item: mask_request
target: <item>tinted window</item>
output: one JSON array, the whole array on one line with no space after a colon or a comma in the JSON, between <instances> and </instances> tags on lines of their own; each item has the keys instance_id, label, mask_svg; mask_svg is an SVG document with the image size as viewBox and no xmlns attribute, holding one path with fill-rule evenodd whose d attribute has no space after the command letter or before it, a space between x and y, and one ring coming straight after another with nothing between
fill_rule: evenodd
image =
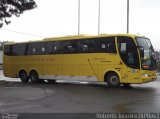
<instances>
[{"instance_id":1,"label":"tinted window","mask_svg":"<svg viewBox=\"0 0 160 119\"><path fill-rule=\"evenodd\" d=\"M46 42L45 45L45 54L52 54L53 52L53 42Z\"/></svg>"},{"instance_id":2,"label":"tinted window","mask_svg":"<svg viewBox=\"0 0 160 119\"><path fill-rule=\"evenodd\" d=\"M72 41L63 41L63 53L77 53L78 49L78 41L74 41L70 40Z\"/></svg>"},{"instance_id":3,"label":"tinted window","mask_svg":"<svg viewBox=\"0 0 160 119\"><path fill-rule=\"evenodd\" d=\"M78 49L80 53L90 53L95 52L95 39L82 39L84 40L79 40Z\"/></svg>"},{"instance_id":4,"label":"tinted window","mask_svg":"<svg viewBox=\"0 0 160 119\"><path fill-rule=\"evenodd\" d=\"M45 53L45 50L44 43L40 43L42 42L38 43L32 43L32 45L30 46L32 46L31 50L31 54L35 55L33 54L37 55L40 55Z\"/></svg>"},{"instance_id":5,"label":"tinted window","mask_svg":"<svg viewBox=\"0 0 160 119\"><path fill-rule=\"evenodd\" d=\"M27 44L20 44L18 45L19 49L19 55L25 55L27 50Z\"/></svg>"},{"instance_id":6,"label":"tinted window","mask_svg":"<svg viewBox=\"0 0 160 119\"><path fill-rule=\"evenodd\" d=\"M32 44L30 42L28 45L27 51L27 55L32 55Z\"/></svg>"},{"instance_id":7,"label":"tinted window","mask_svg":"<svg viewBox=\"0 0 160 119\"><path fill-rule=\"evenodd\" d=\"M9 55L11 55L12 51L12 46L10 45L5 45L4 48L4 54Z\"/></svg>"},{"instance_id":8,"label":"tinted window","mask_svg":"<svg viewBox=\"0 0 160 119\"><path fill-rule=\"evenodd\" d=\"M13 56L17 56L18 54L19 49L17 44L13 45L6 45L4 49L5 49L4 53L7 55Z\"/></svg>"},{"instance_id":9,"label":"tinted window","mask_svg":"<svg viewBox=\"0 0 160 119\"><path fill-rule=\"evenodd\" d=\"M12 46L12 56L17 56L18 54L19 48L18 50L18 45L16 44Z\"/></svg>"},{"instance_id":10,"label":"tinted window","mask_svg":"<svg viewBox=\"0 0 160 119\"><path fill-rule=\"evenodd\" d=\"M99 52L115 53L116 53L115 41L115 37L107 37L105 38L98 38L96 41L96 51Z\"/></svg>"},{"instance_id":11,"label":"tinted window","mask_svg":"<svg viewBox=\"0 0 160 119\"><path fill-rule=\"evenodd\" d=\"M59 54L63 53L63 46L61 45L63 45L62 41L55 41L53 45L53 51L52 49L53 53Z\"/></svg>"},{"instance_id":12,"label":"tinted window","mask_svg":"<svg viewBox=\"0 0 160 119\"><path fill-rule=\"evenodd\" d=\"M59 41L40 42L30 43L19 44L11 45L6 45L5 48L5 54L10 55L37 55L46 54L50 54L75 53L86 53L103 52L116 53L115 42L115 38L113 37L109 37L105 38L93 38L77 40Z\"/></svg>"}]
</instances>

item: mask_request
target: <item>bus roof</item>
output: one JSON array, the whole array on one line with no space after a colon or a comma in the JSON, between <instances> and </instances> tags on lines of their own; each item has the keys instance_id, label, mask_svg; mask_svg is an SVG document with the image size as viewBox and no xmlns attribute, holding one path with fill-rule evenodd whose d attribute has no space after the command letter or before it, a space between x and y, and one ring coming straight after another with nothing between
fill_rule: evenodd
<instances>
[{"instance_id":1,"label":"bus roof","mask_svg":"<svg viewBox=\"0 0 160 119\"><path fill-rule=\"evenodd\" d=\"M138 34L139 35L129 34L105 34L93 35L89 35L81 34L79 35L69 35L61 37L55 37L49 38L45 38L41 40L34 40L23 42L12 42L14 41L10 42L8 42L4 45L9 44L7 45L12 44L17 44L26 43L39 42L54 41L69 40L81 39L90 38L106 37L117 36L123 36L134 37L138 36L136 37L145 37L143 36L142 36Z\"/></svg>"},{"instance_id":2,"label":"bus roof","mask_svg":"<svg viewBox=\"0 0 160 119\"><path fill-rule=\"evenodd\" d=\"M81 34L79 35L71 35L70 37L70 35L62 37L58 37L48 38L42 39L45 40L57 40L55 41L59 40L63 40L72 39L70 40L74 39L78 39L89 38L101 37L105 37L116 36L126 36L133 37L138 36L140 35L128 34L106 34L92 35Z\"/></svg>"}]
</instances>

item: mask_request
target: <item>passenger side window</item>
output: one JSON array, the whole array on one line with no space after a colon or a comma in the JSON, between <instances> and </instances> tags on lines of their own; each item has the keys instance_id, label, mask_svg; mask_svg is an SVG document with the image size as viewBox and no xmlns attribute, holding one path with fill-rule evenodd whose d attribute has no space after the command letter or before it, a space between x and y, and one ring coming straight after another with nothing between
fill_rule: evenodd
<instances>
[{"instance_id":1,"label":"passenger side window","mask_svg":"<svg viewBox=\"0 0 160 119\"><path fill-rule=\"evenodd\" d=\"M63 48L62 44L63 46L62 41L55 41L53 47L53 51L52 49L53 53L58 54L62 54L63 52Z\"/></svg>"},{"instance_id":2,"label":"passenger side window","mask_svg":"<svg viewBox=\"0 0 160 119\"><path fill-rule=\"evenodd\" d=\"M33 43L32 46L32 54L35 55L39 55L44 54L45 50L44 43L38 42L40 43Z\"/></svg>"},{"instance_id":3,"label":"passenger side window","mask_svg":"<svg viewBox=\"0 0 160 119\"><path fill-rule=\"evenodd\" d=\"M91 53L95 52L95 39L83 39L85 40L80 40L78 45L79 45L78 49L80 53Z\"/></svg>"},{"instance_id":4,"label":"passenger side window","mask_svg":"<svg viewBox=\"0 0 160 119\"><path fill-rule=\"evenodd\" d=\"M44 54L46 49L45 48L44 43L38 42L36 43L28 44L28 48L26 49L28 49L27 54L30 55L39 55Z\"/></svg>"},{"instance_id":5,"label":"passenger side window","mask_svg":"<svg viewBox=\"0 0 160 119\"><path fill-rule=\"evenodd\" d=\"M98 38L96 41L96 51L99 52L114 53L116 53L115 38L116 37L101 37L103 38Z\"/></svg>"},{"instance_id":6,"label":"passenger side window","mask_svg":"<svg viewBox=\"0 0 160 119\"><path fill-rule=\"evenodd\" d=\"M4 48L4 53L5 55L9 55L9 57L12 53L12 45L5 45Z\"/></svg>"},{"instance_id":7,"label":"passenger side window","mask_svg":"<svg viewBox=\"0 0 160 119\"><path fill-rule=\"evenodd\" d=\"M63 41L63 49L64 53L77 53L78 49L78 41L70 40L72 41Z\"/></svg>"},{"instance_id":8,"label":"passenger side window","mask_svg":"<svg viewBox=\"0 0 160 119\"><path fill-rule=\"evenodd\" d=\"M53 52L53 42L46 42L45 45L45 54L52 54Z\"/></svg>"},{"instance_id":9,"label":"passenger side window","mask_svg":"<svg viewBox=\"0 0 160 119\"><path fill-rule=\"evenodd\" d=\"M18 46L17 44L16 44L12 46L12 56L17 56L18 54L18 49L19 51Z\"/></svg>"},{"instance_id":10,"label":"passenger side window","mask_svg":"<svg viewBox=\"0 0 160 119\"><path fill-rule=\"evenodd\" d=\"M19 49L19 53L20 57L21 55L25 55L26 54L27 44L18 44Z\"/></svg>"},{"instance_id":11,"label":"passenger side window","mask_svg":"<svg viewBox=\"0 0 160 119\"><path fill-rule=\"evenodd\" d=\"M33 44L29 43L27 49L27 55L32 55L32 45Z\"/></svg>"}]
</instances>

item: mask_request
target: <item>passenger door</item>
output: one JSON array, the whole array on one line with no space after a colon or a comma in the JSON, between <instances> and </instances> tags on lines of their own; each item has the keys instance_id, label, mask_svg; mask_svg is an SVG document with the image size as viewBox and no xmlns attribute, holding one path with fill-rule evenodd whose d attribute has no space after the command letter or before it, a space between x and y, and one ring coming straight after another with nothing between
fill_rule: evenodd
<instances>
[{"instance_id":1,"label":"passenger door","mask_svg":"<svg viewBox=\"0 0 160 119\"><path fill-rule=\"evenodd\" d=\"M136 45L133 39L129 37L123 36L119 37L117 39L118 44L118 48L119 54L121 58L121 62L123 63L121 72L122 78L125 83L135 83L139 81L140 67L138 52L137 47L136 49Z\"/></svg>"}]
</instances>

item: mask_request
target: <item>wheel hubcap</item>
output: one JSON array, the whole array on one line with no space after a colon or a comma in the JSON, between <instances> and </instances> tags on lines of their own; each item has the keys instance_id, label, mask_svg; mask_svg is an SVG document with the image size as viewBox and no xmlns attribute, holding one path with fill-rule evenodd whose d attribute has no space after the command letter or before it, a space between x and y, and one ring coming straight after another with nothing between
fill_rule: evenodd
<instances>
[{"instance_id":1,"label":"wheel hubcap","mask_svg":"<svg viewBox=\"0 0 160 119\"><path fill-rule=\"evenodd\" d=\"M112 85L118 85L118 78L116 76L112 76L110 79L111 86Z\"/></svg>"},{"instance_id":2,"label":"wheel hubcap","mask_svg":"<svg viewBox=\"0 0 160 119\"><path fill-rule=\"evenodd\" d=\"M26 75L24 73L21 75L23 80L24 79L26 78Z\"/></svg>"}]
</instances>

